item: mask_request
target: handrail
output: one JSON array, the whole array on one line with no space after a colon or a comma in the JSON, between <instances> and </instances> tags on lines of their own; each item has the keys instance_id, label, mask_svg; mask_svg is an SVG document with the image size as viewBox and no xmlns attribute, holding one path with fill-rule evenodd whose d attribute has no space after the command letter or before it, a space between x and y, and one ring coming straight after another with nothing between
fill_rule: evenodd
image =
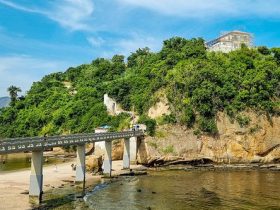
<instances>
[{"instance_id":1,"label":"handrail","mask_svg":"<svg viewBox=\"0 0 280 210\"><path fill-rule=\"evenodd\" d=\"M142 136L145 134L141 129L137 131L130 131L116 132L96 133L78 134L66 135L56 136L34 137L16 138L8 139L4 139L0 141L0 155L3 154L15 153L20 152L40 150L50 149L50 148L63 146L76 145L87 143L102 141L111 141L117 139L135 137Z\"/></svg>"}]
</instances>

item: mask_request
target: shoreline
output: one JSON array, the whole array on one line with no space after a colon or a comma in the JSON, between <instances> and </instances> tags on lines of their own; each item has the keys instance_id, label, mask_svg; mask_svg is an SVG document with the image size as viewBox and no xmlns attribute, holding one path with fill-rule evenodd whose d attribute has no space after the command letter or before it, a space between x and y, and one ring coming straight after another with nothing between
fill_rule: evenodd
<instances>
[{"instance_id":1,"label":"shoreline","mask_svg":"<svg viewBox=\"0 0 280 210\"><path fill-rule=\"evenodd\" d=\"M197 170L218 171L243 171L241 170L248 171L269 171L280 172L280 164L244 164L241 163L237 164L200 164L196 165L184 164L179 164L169 165L163 166L165 165L153 167L148 167L147 171L151 171L172 170L178 170L193 171Z\"/></svg>"},{"instance_id":2,"label":"shoreline","mask_svg":"<svg viewBox=\"0 0 280 210\"><path fill-rule=\"evenodd\" d=\"M146 171L182 170L187 171L203 170L212 171L238 171L242 170L249 171L265 171L280 172L280 164L208 164L196 164L192 165L188 164L181 164L164 166L150 167L145 167L141 165L131 165L132 173L127 170L122 170L122 161L113 161L112 173L112 177L123 176L130 176L143 175L146 173L141 173L137 174L137 171L141 172ZM28 190L29 186L30 169L22 169L17 171L10 171L0 172L0 210L9 209L32 209L33 206L29 202ZM43 189L47 194L53 190L57 190L62 193L68 182L73 188L78 185L74 185L75 177L75 171L72 170L71 165L74 161L73 160L66 163L62 163L54 165L45 166L43 170L44 174ZM96 183L100 182L102 178L110 178L102 175L93 175L90 173L86 173L87 188L93 188ZM14 202L15 198L21 202ZM43 201L44 203L44 196Z\"/></svg>"},{"instance_id":3,"label":"shoreline","mask_svg":"<svg viewBox=\"0 0 280 210\"><path fill-rule=\"evenodd\" d=\"M0 209L31 209L32 206L29 202L29 198L28 193L29 187L30 169L23 169L16 171L6 171L0 173L0 198L1 204ZM76 171L72 171L71 164L75 162L71 161L66 163L56 164L57 168L56 171L55 165L51 165L43 167L43 191L46 191L52 188L59 187L64 180L74 180L75 172ZM19 202L14 202L15 198L21 201Z\"/></svg>"},{"instance_id":4,"label":"shoreline","mask_svg":"<svg viewBox=\"0 0 280 210\"><path fill-rule=\"evenodd\" d=\"M9 209L15 210L32 209L32 205L29 201L28 191L29 189L30 168L16 171L10 171L0 172L0 210L4 210ZM67 185L67 183L73 183L74 185L76 171L73 171L71 165L73 163L77 163L74 161L69 161L69 162L57 164L51 165L45 166L43 169L43 192L48 192L55 189L62 190L63 187ZM126 170L122 170L122 161L113 161L112 166L112 176L117 176L128 171ZM101 180L102 175L93 175L87 172L86 175L86 181L89 184L93 183L98 180ZM138 170L143 166L139 165L131 165L131 169ZM15 198L18 202L15 202ZM44 201L44 195L43 198Z\"/></svg>"}]
</instances>

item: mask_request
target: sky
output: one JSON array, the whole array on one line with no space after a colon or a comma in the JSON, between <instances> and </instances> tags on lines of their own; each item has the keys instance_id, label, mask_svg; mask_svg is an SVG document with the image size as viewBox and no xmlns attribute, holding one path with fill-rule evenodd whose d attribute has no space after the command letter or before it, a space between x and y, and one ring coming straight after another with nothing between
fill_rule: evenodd
<instances>
[{"instance_id":1,"label":"sky","mask_svg":"<svg viewBox=\"0 0 280 210\"><path fill-rule=\"evenodd\" d=\"M271 47L280 47L280 7L279 0L35 0L0 0L0 96L8 96L7 89L10 85L15 85L21 88L24 95L34 81L38 81L46 74L67 70L67 68L90 62L97 57L111 58L115 53L127 56L138 48L149 47L153 52L161 49L163 40L176 36L188 38L201 37L208 41L217 37L223 32L234 30L239 30L253 33L255 46L265 45Z\"/></svg>"}]
</instances>

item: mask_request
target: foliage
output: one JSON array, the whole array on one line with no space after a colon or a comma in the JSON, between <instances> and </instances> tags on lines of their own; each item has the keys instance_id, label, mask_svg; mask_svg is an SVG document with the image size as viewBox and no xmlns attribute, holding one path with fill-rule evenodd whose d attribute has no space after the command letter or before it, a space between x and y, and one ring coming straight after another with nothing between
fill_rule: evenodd
<instances>
[{"instance_id":1,"label":"foliage","mask_svg":"<svg viewBox=\"0 0 280 210\"><path fill-rule=\"evenodd\" d=\"M218 131L215 120L213 118L209 118L201 117L198 122L199 129L204 132L214 135L217 134Z\"/></svg>"},{"instance_id":2,"label":"foliage","mask_svg":"<svg viewBox=\"0 0 280 210\"><path fill-rule=\"evenodd\" d=\"M173 145L170 145L166 147L167 148L162 149L162 152L165 154L170 154L174 153L174 149Z\"/></svg>"},{"instance_id":3,"label":"foliage","mask_svg":"<svg viewBox=\"0 0 280 210\"><path fill-rule=\"evenodd\" d=\"M156 121L153 119L152 119L145 115L144 115L140 116L140 117L138 121L138 123L143 124L145 124L147 127L147 132L150 136L154 136L155 134L156 125Z\"/></svg>"},{"instance_id":4,"label":"foliage","mask_svg":"<svg viewBox=\"0 0 280 210\"><path fill-rule=\"evenodd\" d=\"M13 86L10 86L7 90L9 93L11 101L10 105L12 106L14 105L16 101L18 96L18 92L21 92L21 89L18 87L11 85Z\"/></svg>"},{"instance_id":5,"label":"foliage","mask_svg":"<svg viewBox=\"0 0 280 210\"><path fill-rule=\"evenodd\" d=\"M104 125L109 125L113 131L128 128L131 119L129 115L109 116L103 102L103 96L106 92L120 103L123 109L135 111L140 117L139 122L147 125L149 135L155 135L156 121L147 117L147 113L154 101L154 95L158 90L162 90L168 98L171 114L164 116L159 120L159 124L178 123L194 128L197 135L204 133L217 134L216 117L218 112L225 112L243 126L249 124L248 119L237 115L242 111L249 110L265 112L271 115L279 112L280 82L280 48L274 48L260 47L252 50L245 46L238 50L228 53L210 52L206 51L203 39L199 38L189 40L178 37L174 37L163 42L163 47L158 53L151 52L149 48L142 48L137 50L128 57L126 62L124 56L115 54L111 59L97 58L89 64L85 64L75 67L71 67L64 72L54 73L43 77L41 81L35 82L24 97L18 97L19 88L13 86L8 89L12 98L11 106L0 109L0 137L7 137L64 134L72 133L93 132L96 127Z\"/></svg>"},{"instance_id":6,"label":"foliage","mask_svg":"<svg viewBox=\"0 0 280 210\"><path fill-rule=\"evenodd\" d=\"M240 127L244 127L248 126L251 120L250 119L248 116L237 115L236 119L240 126Z\"/></svg>"},{"instance_id":7,"label":"foliage","mask_svg":"<svg viewBox=\"0 0 280 210\"><path fill-rule=\"evenodd\" d=\"M163 116L162 116L157 119L157 123L160 125L169 124L175 124L176 122L176 117L172 114L168 114L170 115L163 114Z\"/></svg>"}]
</instances>

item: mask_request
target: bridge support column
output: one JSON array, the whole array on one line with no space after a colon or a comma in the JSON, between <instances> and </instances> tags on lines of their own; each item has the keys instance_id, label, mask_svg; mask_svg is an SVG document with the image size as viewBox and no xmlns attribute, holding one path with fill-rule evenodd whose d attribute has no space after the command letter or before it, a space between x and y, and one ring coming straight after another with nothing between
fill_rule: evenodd
<instances>
[{"instance_id":1,"label":"bridge support column","mask_svg":"<svg viewBox=\"0 0 280 210\"><path fill-rule=\"evenodd\" d=\"M103 173L108 175L111 176L112 164L112 142L110 141L105 141L105 148L104 163L104 169Z\"/></svg>"},{"instance_id":2,"label":"bridge support column","mask_svg":"<svg viewBox=\"0 0 280 210\"><path fill-rule=\"evenodd\" d=\"M124 141L124 146L123 161L123 169L129 169L130 167L130 142L129 138L125 138Z\"/></svg>"},{"instance_id":3,"label":"bridge support column","mask_svg":"<svg viewBox=\"0 0 280 210\"><path fill-rule=\"evenodd\" d=\"M130 141L129 144L130 145L129 147L130 149L129 148L130 152L130 163L132 164L136 164L137 158L137 137L131 137L129 141Z\"/></svg>"},{"instance_id":4,"label":"bridge support column","mask_svg":"<svg viewBox=\"0 0 280 210\"><path fill-rule=\"evenodd\" d=\"M43 151L34 151L32 152L31 169L30 181L29 190L29 196L32 197L38 197L40 201L41 200L43 189Z\"/></svg>"},{"instance_id":5,"label":"bridge support column","mask_svg":"<svg viewBox=\"0 0 280 210\"><path fill-rule=\"evenodd\" d=\"M83 182L85 178L85 145L78 145L77 148L77 156L76 173L76 180L74 181L79 182Z\"/></svg>"}]
</instances>

